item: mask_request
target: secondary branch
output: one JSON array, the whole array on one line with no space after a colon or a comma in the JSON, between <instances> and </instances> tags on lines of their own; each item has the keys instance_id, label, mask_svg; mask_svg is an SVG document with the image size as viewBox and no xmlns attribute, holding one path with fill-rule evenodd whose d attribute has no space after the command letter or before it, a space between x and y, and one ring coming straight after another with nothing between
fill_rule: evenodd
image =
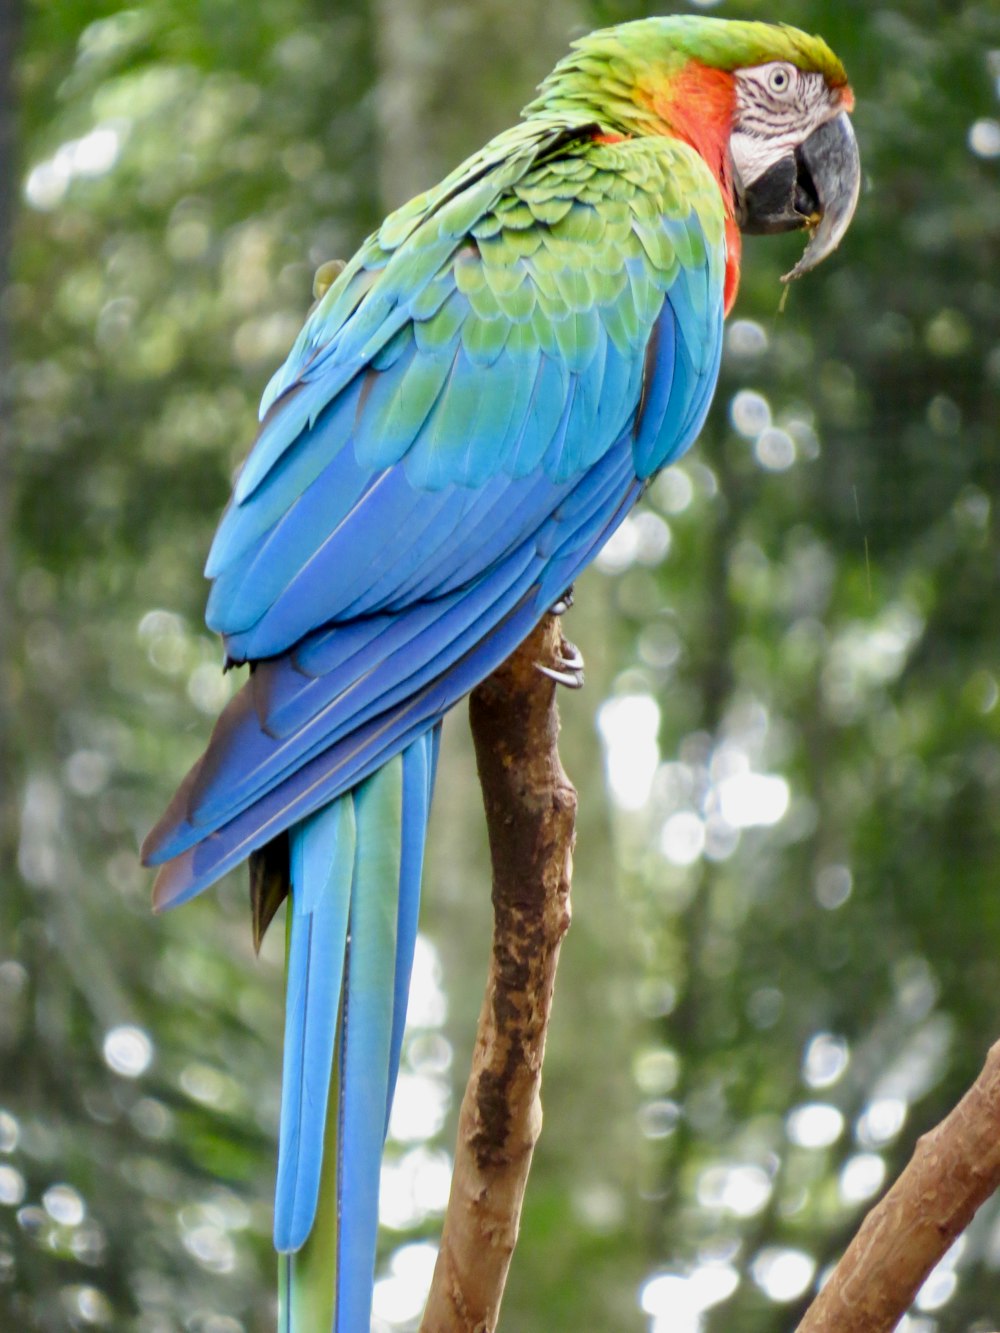
<instances>
[{"instance_id":1,"label":"secondary branch","mask_svg":"<svg viewBox=\"0 0 1000 1333\"><path fill-rule=\"evenodd\" d=\"M904 1316L925 1278L969 1224L978 1208L1000 1187L1000 1045L993 1045L978 1079L949 1115L918 1141L912 1159L886 1196L872 1209L834 1271L798 1327L797 1333L889 1333Z\"/></svg>"}]
</instances>

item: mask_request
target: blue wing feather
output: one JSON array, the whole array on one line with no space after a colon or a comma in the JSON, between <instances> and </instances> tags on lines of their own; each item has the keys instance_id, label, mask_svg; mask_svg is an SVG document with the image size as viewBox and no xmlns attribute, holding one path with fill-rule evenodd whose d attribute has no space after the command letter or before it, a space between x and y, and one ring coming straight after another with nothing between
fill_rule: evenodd
<instances>
[{"instance_id":1,"label":"blue wing feather","mask_svg":"<svg viewBox=\"0 0 1000 1333\"><path fill-rule=\"evenodd\" d=\"M286 658L258 668L256 677L227 709L219 723L220 741L212 747L185 797L185 818L172 829L170 838L160 849L160 856L174 856L244 806L307 757L335 741L346 730L396 702L401 693L418 689L460 656L486 622L501 618L537 576L535 552L526 546L505 561L471 593L462 593L417 607L406 617L388 618L379 635L380 657L374 665L366 653L354 652L344 666L333 661L324 674L309 678L286 665ZM338 652L336 632L328 638L332 657ZM264 691L270 696L261 704Z\"/></svg>"},{"instance_id":2,"label":"blue wing feather","mask_svg":"<svg viewBox=\"0 0 1000 1333\"><path fill-rule=\"evenodd\" d=\"M358 463L353 451L343 446L350 436L361 390L359 378L324 411L313 430L285 450L281 459L270 469L267 487L258 488L244 502L234 496L224 514L210 551L205 572L210 578L216 578L252 549L258 549L270 530L323 473L328 502L331 506L330 523L334 526L373 480L372 469Z\"/></svg>"},{"instance_id":3,"label":"blue wing feather","mask_svg":"<svg viewBox=\"0 0 1000 1333\"><path fill-rule=\"evenodd\" d=\"M441 534L442 542L436 553L427 560L411 581L401 587L393 610L402 611L407 604L441 598L469 584L478 564L490 570L534 533L569 487L554 488L548 479L530 476L511 481L503 477L493 479L481 488L474 502L450 532ZM465 554L475 546L477 552L476 565L472 565ZM498 490L505 491L502 508L496 504Z\"/></svg>"},{"instance_id":4,"label":"blue wing feather","mask_svg":"<svg viewBox=\"0 0 1000 1333\"><path fill-rule=\"evenodd\" d=\"M356 728L338 742L325 746L287 773L258 800L242 809L224 825L199 840L178 853L160 851L154 842L146 856L150 863L171 856L157 878L156 903L161 910L185 902L284 830L364 780L433 725L456 702L515 649L545 610L525 596L489 634L454 664L451 670L407 697L402 703Z\"/></svg>"},{"instance_id":5,"label":"blue wing feather","mask_svg":"<svg viewBox=\"0 0 1000 1333\"><path fill-rule=\"evenodd\" d=\"M275 743L260 729L257 712L246 708L240 695L229 707L235 722L221 721L223 740L210 748L208 762L177 798L185 817L168 820L170 836L154 852L158 860L173 858L165 869L160 890L161 902L184 900L288 825L355 784L455 703L468 689L503 660L580 570L621 519L640 488L632 466L628 437L595 469L589 486L581 487L540 529L504 584L484 580L473 592L462 591L424 631L420 652L413 641L393 652L329 701L327 678L317 679L310 718L287 739ZM286 667L279 679L288 682L292 674Z\"/></svg>"}]
</instances>

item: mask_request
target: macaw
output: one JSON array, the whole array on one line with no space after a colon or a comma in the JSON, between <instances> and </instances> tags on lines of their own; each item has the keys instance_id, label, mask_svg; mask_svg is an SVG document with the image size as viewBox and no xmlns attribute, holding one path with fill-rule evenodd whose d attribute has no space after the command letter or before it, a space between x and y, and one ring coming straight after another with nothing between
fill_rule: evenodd
<instances>
[{"instance_id":1,"label":"macaw","mask_svg":"<svg viewBox=\"0 0 1000 1333\"><path fill-rule=\"evenodd\" d=\"M223 637L228 664L250 663L250 677L221 714L209 743L143 847L145 862L160 865L153 898L158 910L185 901L249 857L256 940L290 891L285 1040L274 1229L281 1270L279 1315L282 1333L367 1333L370 1323L381 1155L398 1066L416 932L423 851L443 714L506 658L591 561L658 471L685 452L701 430L718 375L723 323L738 290L741 234L809 228L811 239L789 278L814 267L838 245L856 206L861 171L849 117L854 101L842 64L822 40L782 25L678 15L630 22L582 37L542 84L517 124L386 219L330 284L264 394L259 430L208 554L208 625Z\"/></svg>"}]
</instances>

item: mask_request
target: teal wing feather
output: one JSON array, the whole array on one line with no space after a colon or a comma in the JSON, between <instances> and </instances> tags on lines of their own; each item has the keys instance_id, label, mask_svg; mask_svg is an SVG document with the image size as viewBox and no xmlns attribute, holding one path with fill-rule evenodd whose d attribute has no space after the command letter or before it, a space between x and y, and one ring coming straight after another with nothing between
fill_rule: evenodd
<instances>
[{"instance_id":1,"label":"teal wing feather","mask_svg":"<svg viewBox=\"0 0 1000 1333\"><path fill-rule=\"evenodd\" d=\"M687 435L684 404L705 377L718 342L721 226L709 237L711 211L694 208L673 183L672 164L643 141L619 144L594 143L592 131L562 125L520 136L509 160L486 152L465 174L386 221L321 302L267 396L268 414L218 533L207 568L214 581L208 615L235 659L274 656L320 625L389 610L475 580L538 529L633 419L657 371L645 353L669 296L677 382L667 385L673 439L644 423L635 453L638 476L649 475ZM628 161L634 181L618 199L622 161Z\"/></svg>"}]
</instances>

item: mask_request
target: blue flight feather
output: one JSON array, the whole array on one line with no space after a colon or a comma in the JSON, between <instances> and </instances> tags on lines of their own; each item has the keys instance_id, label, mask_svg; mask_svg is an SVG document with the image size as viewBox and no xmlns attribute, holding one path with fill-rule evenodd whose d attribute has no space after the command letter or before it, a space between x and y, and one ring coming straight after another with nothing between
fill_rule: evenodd
<instances>
[{"instance_id":1,"label":"blue flight feather","mask_svg":"<svg viewBox=\"0 0 1000 1333\"><path fill-rule=\"evenodd\" d=\"M402 700L318 753L314 746L298 768L283 770L280 782L196 845L174 855L159 883L160 906L173 906L189 899L286 827L303 818L365 778L429 726L506 658L619 524L642 488L635 480L610 512L606 505L595 504L583 517L583 522L559 539L560 526L552 523L543 581L521 599L487 636L478 640L445 672L411 694L404 691Z\"/></svg>"},{"instance_id":2,"label":"blue flight feather","mask_svg":"<svg viewBox=\"0 0 1000 1333\"><path fill-rule=\"evenodd\" d=\"M482 633L482 620L502 617L538 575L531 548L524 546L470 592L418 607L383 633L381 641L386 654L377 664L362 660L346 679L332 670L311 680L296 673L288 683L296 693L292 698L278 696L270 707L275 709L308 699L306 714L293 733L281 717L283 738L276 740L258 726L258 712L241 715L243 700L226 711L240 718L225 746L218 745L193 783L188 800L191 825L179 825L160 854L171 857L248 806L282 776L314 754L329 748L344 731L353 731L365 717L376 715L438 674ZM267 681L272 671L265 664L263 680Z\"/></svg>"},{"instance_id":3,"label":"blue flight feather","mask_svg":"<svg viewBox=\"0 0 1000 1333\"><path fill-rule=\"evenodd\" d=\"M322 485L329 508L329 523L337 524L379 475L359 464L352 448L343 446L349 440L360 394L360 383L354 383L328 407L312 432L290 447L269 475L268 484L257 489L249 499L241 503L234 498L225 511L206 563L206 576L214 579L253 550L258 550L276 524L290 512L300 499L318 484Z\"/></svg>"},{"instance_id":4,"label":"blue flight feather","mask_svg":"<svg viewBox=\"0 0 1000 1333\"><path fill-rule=\"evenodd\" d=\"M654 470L665 418L669 410L676 413L683 400L676 374L677 344L678 340L676 310L673 290L657 320L647 347L642 396L635 424L635 464L638 475L644 478Z\"/></svg>"}]
</instances>

